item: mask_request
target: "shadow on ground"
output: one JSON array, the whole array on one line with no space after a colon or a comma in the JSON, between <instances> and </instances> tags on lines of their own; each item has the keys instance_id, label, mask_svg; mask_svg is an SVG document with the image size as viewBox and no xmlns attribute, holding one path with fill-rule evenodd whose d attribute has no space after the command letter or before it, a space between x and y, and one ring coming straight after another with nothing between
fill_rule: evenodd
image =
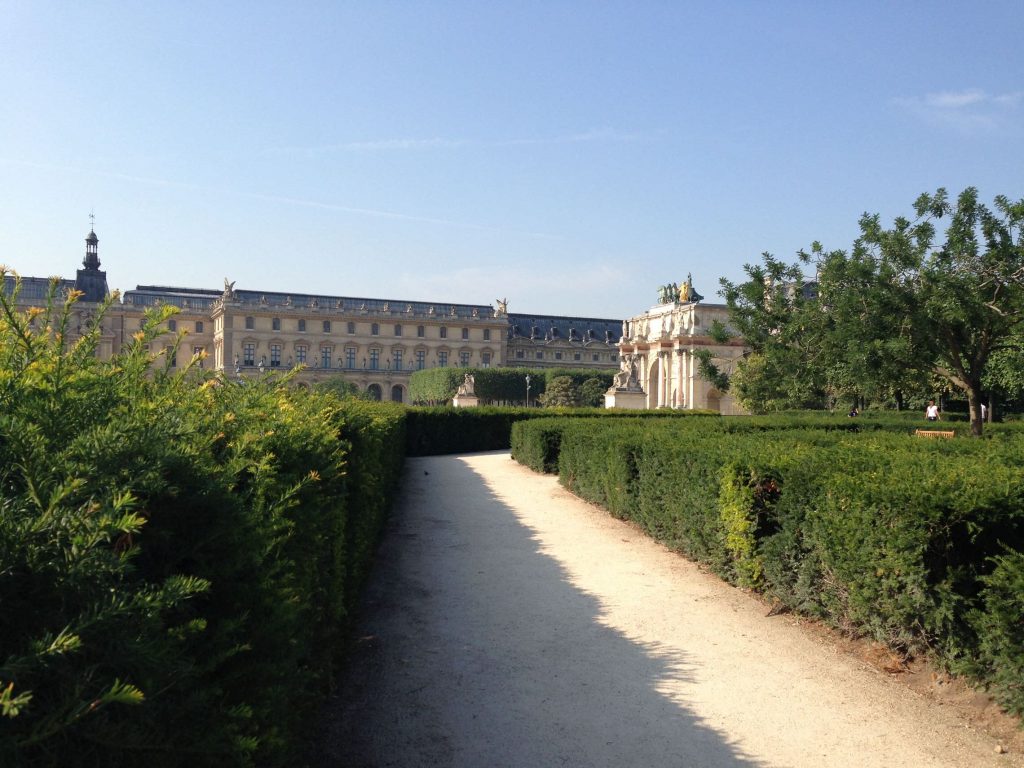
<instances>
[{"instance_id":1,"label":"shadow on ground","mask_svg":"<svg viewBox=\"0 0 1024 768\"><path fill-rule=\"evenodd\" d=\"M687 659L678 651L639 644L600 622L601 607L593 597L571 585L561 565L539 551L533 535L458 456L408 459L401 494L377 558L358 624L359 642L339 685L339 695L325 708L320 739L308 761L313 766L451 766L479 768L487 766L754 766L719 733L702 723L683 704L658 693L659 681L689 677Z\"/></svg>"}]
</instances>

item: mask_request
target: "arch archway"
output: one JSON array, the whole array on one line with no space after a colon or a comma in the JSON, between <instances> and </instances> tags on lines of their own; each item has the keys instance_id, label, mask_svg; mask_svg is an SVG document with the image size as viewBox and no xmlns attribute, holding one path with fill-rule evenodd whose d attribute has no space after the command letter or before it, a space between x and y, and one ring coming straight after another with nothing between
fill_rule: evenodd
<instances>
[{"instance_id":1,"label":"arch archway","mask_svg":"<svg viewBox=\"0 0 1024 768\"><path fill-rule=\"evenodd\" d=\"M373 383L368 386L366 391L370 399L376 401L382 401L382 390L380 384Z\"/></svg>"},{"instance_id":2,"label":"arch archway","mask_svg":"<svg viewBox=\"0 0 1024 768\"><path fill-rule=\"evenodd\" d=\"M657 408L659 403L660 361L656 358L650 362L647 372L647 408L652 409Z\"/></svg>"},{"instance_id":3,"label":"arch archway","mask_svg":"<svg viewBox=\"0 0 1024 768\"><path fill-rule=\"evenodd\" d=\"M402 403L403 401L403 389L401 385L393 385L391 388L391 399L393 402Z\"/></svg>"}]
</instances>

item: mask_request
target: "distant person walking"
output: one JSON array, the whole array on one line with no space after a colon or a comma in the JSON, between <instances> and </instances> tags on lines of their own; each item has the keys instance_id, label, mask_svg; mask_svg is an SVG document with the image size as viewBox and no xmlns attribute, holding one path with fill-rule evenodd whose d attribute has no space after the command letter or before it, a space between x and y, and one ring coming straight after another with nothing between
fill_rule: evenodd
<instances>
[{"instance_id":1,"label":"distant person walking","mask_svg":"<svg viewBox=\"0 0 1024 768\"><path fill-rule=\"evenodd\" d=\"M930 400L928 405L926 409L926 417L928 421L937 421L939 418L939 410L934 400Z\"/></svg>"}]
</instances>

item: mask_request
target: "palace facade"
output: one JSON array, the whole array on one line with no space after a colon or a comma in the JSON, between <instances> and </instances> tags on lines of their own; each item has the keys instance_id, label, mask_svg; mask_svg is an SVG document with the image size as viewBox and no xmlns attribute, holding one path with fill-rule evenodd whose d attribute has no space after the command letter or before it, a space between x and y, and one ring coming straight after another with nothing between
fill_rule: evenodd
<instances>
[{"instance_id":1,"label":"palace facade","mask_svg":"<svg viewBox=\"0 0 1024 768\"><path fill-rule=\"evenodd\" d=\"M166 321L168 333L156 339L152 352L176 365L198 355L200 365L235 376L254 376L266 371L299 368L295 376L301 385L340 375L374 397L408 403L408 381L413 372L431 367L574 367L613 370L619 366L619 320L507 313L507 301L497 301L497 306L334 296L237 289L226 279L223 290L139 286L112 302L101 321L99 354L106 359L128 344L144 323L146 310L166 304L179 311ZM100 268L97 235L91 230L86 239L86 254L75 280L60 280L59 291L77 290L83 293L74 307L71 334L87 330L109 291L105 273ZM47 278L22 277L18 304L37 305L46 297L50 282ZM13 290L13 278L7 277L5 290Z\"/></svg>"}]
</instances>

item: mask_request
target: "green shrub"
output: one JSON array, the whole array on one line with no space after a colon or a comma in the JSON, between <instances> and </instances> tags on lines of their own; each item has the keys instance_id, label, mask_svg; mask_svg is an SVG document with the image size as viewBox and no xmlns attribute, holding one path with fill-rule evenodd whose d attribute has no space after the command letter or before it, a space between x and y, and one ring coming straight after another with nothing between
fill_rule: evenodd
<instances>
[{"instance_id":1,"label":"green shrub","mask_svg":"<svg viewBox=\"0 0 1024 768\"><path fill-rule=\"evenodd\" d=\"M972 626L978 637L978 650L976 658L967 666L968 670L990 685L1001 704L1009 711L1018 716L1024 716L1024 623L1021 618L1024 614L1024 553L1017 551L994 557L994 571L983 579L985 588L978 609L971 614Z\"/></svg>"},{"instance_id":2,"label":"green shrub","mask_svg":"<svg viewBox=\"0 0 1024 768\"><path fill-rule=\"evenodd\" d=\"M442 405L451 401L468 372L474 376L476 395L484 405L526 405L526 375L530 376L529 394L531 403L543 402L542 398L554 379L568 377L574 394L573 403L579 402L587 406L598 407L603 405L603 394L611 385L614 372L584 369L479 368L475 369L446 367L426 369L414 372L410 377L409 389L411 402L418 405ZM558 402L558 406L571 403Z\"/></svg>"},{"instance_id":3,"label":"green shrub","mask_svg":"<svg viewBox=\"0 0 1024 768\"><path fill-rule=\"evenodd\" d=\"M47 306L19 314L9 296L0 297L0 594L6 618L0 625L0 764L18 766L289 764L319 695L328 688L349 608L401 465L402 410L288 390L288 378L231 382L189 364L173 370L144 351L172 310L153 311L128 350L105 363L94 356L101 315L82 341L65 344L72 301L62 306L51 297Z\"/></svg>"},{"instance_id":4,"label":"green shrub","mask_svg":"<svg viewBox=\"0 0 1024 768\"><path fill-rule=\"evenodd\" d=\"M538 472L550 473L557 472L562 433L570 421L564 418L546 418L517 422L512 425L510 442L512 458Z\"/></svg>"}]
</instances>

